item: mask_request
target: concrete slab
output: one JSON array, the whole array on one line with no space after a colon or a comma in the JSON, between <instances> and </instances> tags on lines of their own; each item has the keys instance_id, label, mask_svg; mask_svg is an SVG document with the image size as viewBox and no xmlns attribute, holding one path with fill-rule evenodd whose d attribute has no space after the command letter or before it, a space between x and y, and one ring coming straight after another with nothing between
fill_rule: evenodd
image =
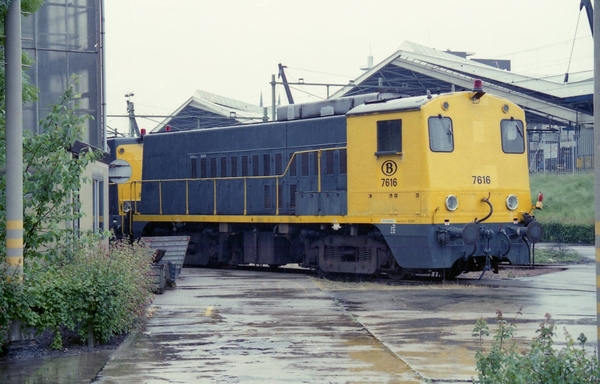
<instances>
[{"instance_id":1,"label":"concrete slab","mask_svg":"<svg viewBox=\"0 0 600 384\"><path fill-rule=\"evenodd\" d=\"M496 310L500 310L511 319L522 306L522 315L518 316L518 335L523 343L532 338L545 313L551 313L561 331L564 325L575 338L583 331L591 341L590 348L595 348L596 332L595 265L571 266L565 271L535 277L503 280L488 279L468 281L455 284L414 284L395 286L357 282L333 286L324 281L305 275L229 270L183 269L176 289L156 297L145 331L134 335L116 351L95 380L99 383L188 383L192 382L247 383L371 383L468 382L476 375L474 355L479 343L471 334L477 318L485 317L493 329Z\"/></svg>"},{"instance_id":2,"label":"concrete slab","mask_svg":"<svg viewBox=\"0 0 600 384\"><path fill-rule=\"evenodd\" d=\"M169 291L156 298L145 332L135 335L113 355L95 381L99 383L189 383L193 382L246 383L338 383L357 382L364 383L421 382L421 378L358 323L326 293L319 290L308 276L224 270L183 269L176 291Z\"/></svg>"}]
</instances>

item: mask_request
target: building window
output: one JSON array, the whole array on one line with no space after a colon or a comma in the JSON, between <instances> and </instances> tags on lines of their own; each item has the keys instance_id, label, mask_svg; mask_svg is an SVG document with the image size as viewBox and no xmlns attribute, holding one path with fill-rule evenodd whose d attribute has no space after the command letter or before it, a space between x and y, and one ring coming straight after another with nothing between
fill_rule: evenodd
<instances>
[{"instance_id":1,"label":"building window","mask_svg":"<svg viewBox=\"0 0 600 384\"><path fill-rule=\"evenodd\" d=\"M104 181L100 179L92 179L92 205L93 225L93 229L95 232L104 231Z\"/></svg>"},{"instance_id":2,"label":"building window","mask_svg":"<svg viewBox=\"0 0 600 384\"><path fill-rule=\"evenodd\" d=\"M402 152L402 137L401 133L402 129L402 120L386 120L377 122L377 150L376 155L391 154L397 154Z\"/></svg>"}]
</instances>

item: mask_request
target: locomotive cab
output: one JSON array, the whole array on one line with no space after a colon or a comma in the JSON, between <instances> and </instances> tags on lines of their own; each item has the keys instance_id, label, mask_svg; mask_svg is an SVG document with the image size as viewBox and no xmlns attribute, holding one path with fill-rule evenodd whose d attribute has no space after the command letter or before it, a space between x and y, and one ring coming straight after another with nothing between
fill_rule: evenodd
<instances>
[{"instance_id":1,"label":"locomotive cab","mask_svg":"<svg viewBox=\"0 0 600 384\"><path fill-rule=\"evenodd\" d=\"M359 106L348 113L348 196L349 216L368 216L385 239L399 267L415 271L428 271L433 265L448 277L472 270L481 270L487 266L494 270L499 263L529 264L529 244L540 241L541 227L530 214L531 210L527 157L525 149L525 118L523 110L513 103L478 90L387 101Z\"/></svg>"}]
</instances>

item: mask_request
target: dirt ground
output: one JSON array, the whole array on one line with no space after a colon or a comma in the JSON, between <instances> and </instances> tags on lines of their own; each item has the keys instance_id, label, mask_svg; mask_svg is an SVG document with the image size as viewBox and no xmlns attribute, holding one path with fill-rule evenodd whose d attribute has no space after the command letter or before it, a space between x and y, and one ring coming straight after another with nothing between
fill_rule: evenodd
<instances>
[{"instance_id":1,"label":"dirt ground","mask_svg":"<svg viewBox=\"0 0 600 384\"><path fill-rule=\"evenodd\" d=\"M59 350L54 350L50 347L53 339L53 335L49 330L39 335L35 335L33 339L12 342L7 345L4 350L0 351L0 362L8 362L12 360L20 360L45 357L53 357L84 354L94 350L113 350L117 348L127 336L127 334L119 335L112 338L107 344L99 345L98 344L91 348L81 342L77 336L71 332L63 332L63 349Z\"/></svg>"},{"instance_id":2,"label":"dirt ground","mask_svg":"<svg viewBox=\"0 0 600 384\"><path fill-rule=\"evenodd\" d=\"M538 266L534 268L522 267L509 267L501 268L496 275L490 271L489 271L484 274L483 279L504 279L528 277L532 277L560 271L567 269L563 266L556 266ZM482 272L470 272L461 274L458 278L479 278Z\"/></svg>"}]
</instances>

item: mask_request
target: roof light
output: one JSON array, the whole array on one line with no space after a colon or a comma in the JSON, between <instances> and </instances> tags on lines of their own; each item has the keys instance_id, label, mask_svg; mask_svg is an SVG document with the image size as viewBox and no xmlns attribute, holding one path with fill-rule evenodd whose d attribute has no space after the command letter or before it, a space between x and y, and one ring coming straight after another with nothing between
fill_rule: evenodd
<instances>
[{"instance_id":1,"label":"roof light","mask_svg":"<svg viewBox=\"0 0 600 384\"><path fill-rule=\"evenodd\" d=\"M475 92L475 93L471 98L472 101L475 102L479 100L485 93L482 88L483 84L482 80L480 79L474 79L473 92Z\"/></svg>"},{"instance_id":2,"label":"roof light","mask_svg":"<svg viewBox=\"0 0 600 384\"><path fill-rule=\"evenodd\" d=\"M165 130L167 132L171 132L172 130L171 126L170 125L166 125Z\"/></svg>"},{"instance_id":3,"label":"roof light","mask_svg":"<svg viewBox=\"0 0 600 384\"><path fill-rule=\"evenodd\" d=\"M146 130L147 129L143 128L140 130L140 134L142 137L146 135Z\"/></svg>"}]
</instances>

